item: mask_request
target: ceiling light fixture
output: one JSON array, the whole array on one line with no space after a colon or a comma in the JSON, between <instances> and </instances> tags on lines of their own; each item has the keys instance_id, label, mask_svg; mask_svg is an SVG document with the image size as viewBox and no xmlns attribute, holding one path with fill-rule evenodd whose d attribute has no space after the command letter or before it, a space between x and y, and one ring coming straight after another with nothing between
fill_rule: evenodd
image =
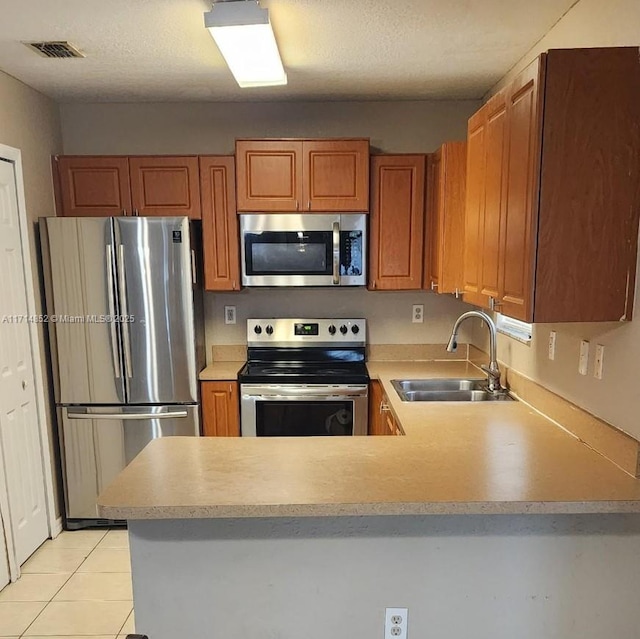
<instances>
[{"instance_id":1,"label":"ceiling light fixture","mask_svg":"<svg viewBox=\"0 0 640 639\"><path fill-rule=\"evenodd\" d=\"M257 0L228 0L216 2L212 7L211 11L204 14L205 24L212 36L240 87L253 87L283 85L287 84L287 77L282 64L274 34L270 23L268 10L260 7Z\"/></svg>"}]
</instances>

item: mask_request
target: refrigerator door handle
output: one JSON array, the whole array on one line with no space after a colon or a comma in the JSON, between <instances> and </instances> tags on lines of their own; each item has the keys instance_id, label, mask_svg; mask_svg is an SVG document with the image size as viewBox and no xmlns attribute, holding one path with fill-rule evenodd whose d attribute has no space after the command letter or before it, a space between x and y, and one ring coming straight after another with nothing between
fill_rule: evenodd
<instances>
[{"instance_id":1,"label":"refrigerator door handle","mask_svg":"<svg viewBox=\"0 0 640 639\"><path fill-rule=\"evenodd\" d=\"M119 421L138 420L165 419L186 418L188 414L187 410L181 410L163 413L144 412L138 413L101 413L73 412L67 409L67 416L69 419L84 420L115 420Z\"/></svg>"},{"instance_id":2,"label":"refrigerator door handle","mask_svg":"<svg viewBox=\"0 0 640 639\"><path fill-rule=\"evenodd\" d=\"M115 377L119 380L122 376L122 361L121 363L118 343L117 330L115 320L116 310L115 306L113 268L113 248L111 244L106 244L106 263L107 281L108 307L110 318L110 330L112 355Z\"/></svg>"},{"instance_id":3,"label":"refrigerator door handle","mask_svg":"<svg viewBox=\"0 0 640 639\"><path fill-rule=\"evenodd\" d=\"M132 370L131 345L130 338L130 334L128 322L128 313L127 292L125 272L125 266L124 245L120 244L118 247L118 275L119 291L122 319L121 325L122 327L123 345L125 365L125 373L127 378L131 379L133 375Z\"/></svg>"}]
</instances>

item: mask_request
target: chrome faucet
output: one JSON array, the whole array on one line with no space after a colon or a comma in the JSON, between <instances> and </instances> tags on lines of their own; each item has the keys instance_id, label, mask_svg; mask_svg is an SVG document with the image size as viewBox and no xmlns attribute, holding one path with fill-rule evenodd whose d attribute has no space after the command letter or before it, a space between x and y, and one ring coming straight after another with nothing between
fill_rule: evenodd
<instances>
[{"instance_id":1,"label":"chrome faucet","mask_svg":"<svg viewBox=\"0 0 640 639\"><path fill-rule=\"evenodd\" d=\"M464 320L473 317L481 318L488 326L490 334L490 359L489 366L482 365L481 368L487 373L488 379L488 388L490 392L498 392L502 390L500 383L500 378L501 374L497 363L496 334L496 325L489 315L481 311L472 310L464 313L457 319L453 326L452 333L446 348L447 352L455 352L457 348L457 335L459 327Z\"/></svg>"}]
</instances>

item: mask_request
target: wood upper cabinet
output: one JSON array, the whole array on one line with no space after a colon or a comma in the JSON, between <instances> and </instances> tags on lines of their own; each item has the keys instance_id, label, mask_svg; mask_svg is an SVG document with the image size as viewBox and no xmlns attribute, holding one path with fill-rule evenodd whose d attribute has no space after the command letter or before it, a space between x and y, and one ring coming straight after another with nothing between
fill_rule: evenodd
<instances>
[{"instance_id":1,"label":"wood upper cabinet","mask_svg":"<svg viewBox=\"0 0 640 639\"><path fill-rule=\"evenodd\" d=\"M370 254L369 289L402 290L418 289L422 288L423 262L424 210L426 155L379 155L372 158L371 166L372 176L372 201L369 250Z\"/></svg>"},{"instance_id":2,"label":"wood upper cabinet","mask_svg":"<svg viewBox=\"0 0 640 639\"><path fill-rule=\"evenodd\" d=\"M188 156L163 157L155 156L129 157L129 162L133 210L135 215L148 216L187 216L193 219L201 219L198 156Z\"/></svg>"},{"instance_id":3,"label":"wood upper cabinet","mask_svg":"<svg viewBox=\"0 0 640 639\"><path fill-rule=\"evenodd\" d=\"M239 399L238 390L238 383L234 381L219 381L213 382L201 382L201 395L203 436L236 437L240 436Z\"/></svg>"},{"instance_id":4,"label":"wood upper cabinet","mask_svg":"<svg viewBox=\"0 0 640 639\"><path fill-rule=\"evenodd\" d=\"M202 206L202 224L204 259L204 281L206 290L239 290L241 281L238 241L239 235L235 196L235 164L233 156L201 156L200 161L200 186Z\"/></svg>"},{"instance_id":5,"label":"wood upper cabinet","mask_svg":"<svg viewBox=\"0 0 640 639\"><path fill-rule=\"evenodd\" d=\"M486 157L486 117L487 109L485 105L469 119L468 128L467 159L467 175L465 217L465 237L463 292L464 300L472 304L482 306L485 301L481 293L481 272L483 248L482 236L484 229L484 201Z\"/></svg>"},{"instance_id":6,"label":"wood upper cabinet","mask_svg":"<svg viewBox=\"0 0 640 639\"><path fill-rule=\"evenodd\" d=\"M200 219L200 196L198 162L197 156L146 156L134 157L112 156L57 156L53 161L57 211L59 216L104 216L137 215L187 216L194 219Z\"/></svg>"},{"instance_id":7,"label":"wood upper cabinet","mask_svg":"<svg viewBox=\"0 0 640 639\"><path fill-rule=\"evenodd\" d=\"M238 140L236 145L237 189L237 210L248 212L293 212L301 210L303 198L303 161L302 142L282 140Z\"/></svg>"},{"instance_id":8,"label":"wood upper cabinet","mask_svg":"<svg viewBox=\"0 0 640 639\"><path fill-rule=\"evenodd\" d=\"M369 206L369 142L365 140L308 140L303 142L303 156L304 160L303 173L303 206L306 211L325 212L341 211L354 212L367 211Z\"/></svg>"},{"instance_id":9,"label":"wood upper cabinet","mask_svg":"<svg viewBox=\"0 0 640 639\"><path fill-rule=\"evenodd\" d=\"M350 140L237 140L236 146L237 188L237 211L242 212L355 212L368 210L369 182L369 140Z\"/></svg>"},{"instance_id":10,"label":"wood upper cabinet","mask_svg":"<svg viewBox=\"0 0 640 639\"><path fill-rule=\"evenodd\" d=\"M544 86L545 56L533 62L511 85L508 98L508 134L506 154L506 197L504 215L498 310L508 316L528 322L533 316L533 300L537 213L539 196L541 125L543 91L539 87Z\"/></svg>"},{"instance_id":11,"label":"wood upper cabinet","mask_svg":"<svg viewBox=\"0 0 640 639\"><path fill-rule=\"evenodd\" d=\"M426 194L427 200L425 230L425 261L424 288L440 293L448 293L461 294L463 290L464 270L464 245L466 169L466 142L450 142L444 144L436 153L429 156L427 162L427 181Z\"/></svg>"},{"instance_id":12,"label":"wood upper cabinet","mask_svg":"<svg viewBox=\"0 0 640 639\"><path fill-rule=\"evenodd\" d=\"M128 159L124 157L66 156L55 156L53 160L54 180L56 184L56 201L58 215L77 217L88 216L118 216L132 212Z\"/></svg>"},{"instance_id":13,"label":"wood upper cabinet","mask_svg":"<svg viewBox=\"0 0 640 639\"><path fill-rule=\"evenodd\" d=\"M465 300L529 322L575 322L631 320L633 307L640 209L640 63L636 47L551 50L536 60L503 90L505 109L501 110L502 96L495 96L469 120L467 205L466 209Z\"/></svg>"}]
</instances>

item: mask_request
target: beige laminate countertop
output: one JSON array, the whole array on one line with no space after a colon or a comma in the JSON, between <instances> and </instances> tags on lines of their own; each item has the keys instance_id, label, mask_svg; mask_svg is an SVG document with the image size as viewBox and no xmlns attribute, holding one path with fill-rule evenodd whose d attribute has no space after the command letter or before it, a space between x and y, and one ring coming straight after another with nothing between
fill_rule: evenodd
<instances>
[{"instance_id":1,"label":"beige laminate countertop","mask_svg":"<svg viewBox=\"0 0 640 639\"><path fill-rule=\"evenodd\" d=\"M237 379L238 373L244 364L244 361L216 361L209 365L199 373L199 381L228 381Z\"/></svg>"},{"instance_id":2,"label":"beige laminate countertop","mask_svg":"<svg viewBox=\"0 0 640 639\"><path fill-rule=\"evenodd\" d=\"M153 441L98 498L100 517L120 519L148 519L376 515L572 513L640 512L640 482L522 402L436 403L402 403L389 383L392 378L482 377L480 370L468 362L440 362L369 362L370 375L381 380L392 408L407 436L403 437L303 438L166 438Z\"/></svg>"}]
</instances>

